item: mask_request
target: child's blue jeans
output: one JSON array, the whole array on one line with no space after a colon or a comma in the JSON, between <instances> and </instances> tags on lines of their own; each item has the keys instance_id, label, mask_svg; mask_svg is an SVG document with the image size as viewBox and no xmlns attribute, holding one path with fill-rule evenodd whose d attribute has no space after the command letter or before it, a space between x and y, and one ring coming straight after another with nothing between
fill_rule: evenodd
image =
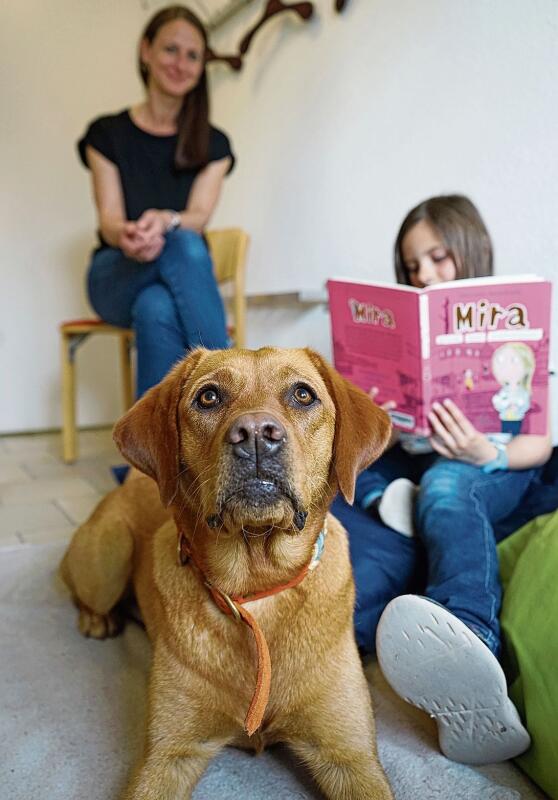
<instances>
[{"instance_id":1,"label":"child's blue jeans","mask_svg":"<svg viewBox=\"0 0 558 800\"><path fill-rule=\"evenodd\" d=\"M348 530L357 594L355 617L357 640L366 650L373 650L377 622L386 604L401 593L419 592L445 606L473 630L498 655L500 644L499 615L501 596L494 524L508 516L518 506L531 483L539 476L542 468L484 473L478 467L432 455L412 456L396 445L358 478L355 507L351 508L340 498L335 499L332 510ZM417 539L410 539L389 529L371 513L359 507L359 501L378 486L400 477L407 477L420 486L415 515Z\"/></svg>"},{"instance_id":2,"label":"child's blue jeans","mask_svg":"<svg viewBox=\"0 0 558 800\"><path fill-rule=\"evenodd\" d=\"M121 250L114 248L104 248L94 253L88 275L88 291L91 304L100 317L107 323L122 327L132 327L135 332L137 355L137 398L161 380L172 366L190 349L200 345L211 349L226 348L228 344L224 307L213 272L213 267L207 246L202 236L187 230L177 230L167 235L164 248L157 260L147 263L139 263L124 256Z\"/></svg>"}]
</instances>

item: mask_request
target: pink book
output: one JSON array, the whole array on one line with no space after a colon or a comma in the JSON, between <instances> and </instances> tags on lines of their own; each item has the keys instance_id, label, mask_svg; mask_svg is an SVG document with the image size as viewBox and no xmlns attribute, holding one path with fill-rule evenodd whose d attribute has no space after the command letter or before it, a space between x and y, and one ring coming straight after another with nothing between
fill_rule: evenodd
<instances>
[{"instance_id":1,"label":"pink book","mask_svg":"<svg viewBox=\"0 0 558 800\"><path fill-rule=\"evenodd\" d=\"M551 282L538 277L517 276L502 278L476 278L443 283L422 289L407 286L337 279L328 281L334 362L340 373L367 392L374 386L379 387L376 403L394 400L397 408L390 415L398 429L426 437L431 433L427 415L433 402L451 398L479 431L486 433L511 433L546 434L548 419L548 371L551 299Z\"/></svg>"}]
</instances>

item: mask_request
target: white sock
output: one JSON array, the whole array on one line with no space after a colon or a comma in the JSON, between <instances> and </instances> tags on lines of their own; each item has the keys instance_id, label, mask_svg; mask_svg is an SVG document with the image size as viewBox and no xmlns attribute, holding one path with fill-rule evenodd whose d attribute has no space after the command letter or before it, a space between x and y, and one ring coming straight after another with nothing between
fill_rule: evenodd
<instances>
[{"instance_id":1,"label":"white sock","mask_svg":"<svg viewBox=\"0 0 558 800\"><path fill-rule=\"evenodd\" d=\"M403 535L410 537L415 536L414 525L414 505L418 487L407 478L400 478L390 483L385 490L378 504L378 513L382 521L387 525Z\"/></svg>"}]
</instances>

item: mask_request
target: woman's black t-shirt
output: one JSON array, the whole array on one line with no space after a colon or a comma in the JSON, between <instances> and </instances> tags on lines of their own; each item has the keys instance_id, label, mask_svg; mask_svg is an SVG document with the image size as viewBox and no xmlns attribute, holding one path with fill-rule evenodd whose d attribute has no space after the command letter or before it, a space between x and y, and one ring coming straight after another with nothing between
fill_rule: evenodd
<instances>
[{"instance_id":1,"label":"woman's black t-shirt","mask_svg":"<svg viewBox=\"0 0 558 800\"><path fill-rule=\"evenodd\" d=\"M192 186L200 168L177 170L174 165L174 157L177 141L177 134L165 136L153 135L141 129L132 120L127 109L117 114L100 117L92 122L78 144L79 154L84 165L89 168L86 153L88 144L117 166L122 184L127 220L137 220L145 210L149 208L182 210L186 207ZM209 163L228 157L232 159L229 173L234 165L235 158L227 135L211 125L209 147Z\"/></svg>"}]
</instances>

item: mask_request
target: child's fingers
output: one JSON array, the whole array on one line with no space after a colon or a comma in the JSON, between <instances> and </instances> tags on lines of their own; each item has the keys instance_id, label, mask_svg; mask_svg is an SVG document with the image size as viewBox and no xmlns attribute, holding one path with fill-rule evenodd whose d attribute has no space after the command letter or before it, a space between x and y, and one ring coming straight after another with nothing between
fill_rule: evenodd
<instances>
[{"instance_id":1,"label":"child's fingers","mask_svg":"<svg viewBox=\"0 0 558 800\"><path fill-rule=\"evenodd\" d=\"M390 400L380 404L380 408L386 411L393 410L396 406L396 401ZM375 387L371 387L368 393L369 397L376 402L376 398L379 393L379 388L374 386Z\"/></svg>"},{"instance_id":2,"label":"child's fingers","mask_svg":"<svg viewBox=\"0 0 558 800\"><path fill-rule=\"evenodd\" d=\"M433 429L440 442L451 451L453 452L457 451L457 443L452 435L435 412L431 411L428 415L428 418Z\"/></svg>"},{"instance_id":3,"label":"child's fingers","mask_svg":"<svg viewBox=\"0 0 558 800\"><path fill-rule=\"evenodd\" d=\"M458 447L463 448L466 446L467 439L466 435L460 426L456 421L450 412L439 403L435 402L432 407L432 410L445 428L450 434Z\"/></svg>"},{"instance_id":4,"label":"child's fingers","mask_svg":"<svg viewBox=\"0 0 558 800\"><path fill-rule=\"evenodd\" d=\"M455 458L454 454L441 443L437 436L432 436L434 437L430 437L429 441L432 447L436 452L445 457L449 459L453 459Z\"/></svg>"},{"instance_id":5,"label":"child's fingers","mask_svg":"<svg viewBox=\"0 0 558 800\"><path fill-rule=\"evenodd\" d=\"M461 410L453 401L448 398L443 401L443 406L449 413L466 436L468 437L475 433L475 430L472 424Z\"/></svg>"}]
</instances>

